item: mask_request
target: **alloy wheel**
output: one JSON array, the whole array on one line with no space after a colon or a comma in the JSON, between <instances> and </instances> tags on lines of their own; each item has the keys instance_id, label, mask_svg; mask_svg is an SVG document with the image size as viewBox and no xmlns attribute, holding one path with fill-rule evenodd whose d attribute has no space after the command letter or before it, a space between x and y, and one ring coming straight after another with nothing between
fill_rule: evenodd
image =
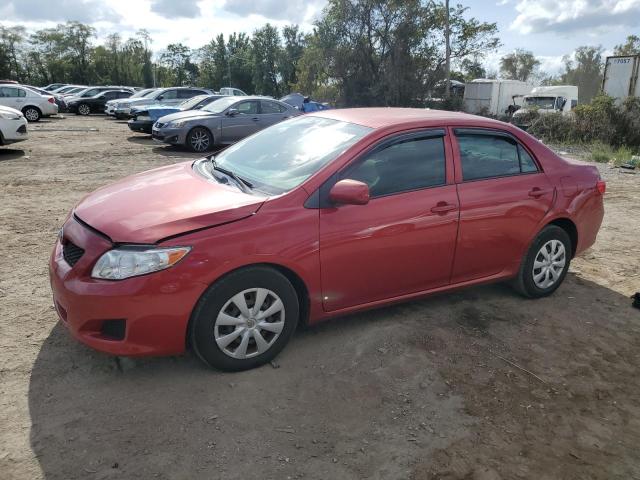
<instances>
[{"instance_id":1,"label":"alloy wheel","mask_svg":"<svg viewBox=\"0 0 640 480\"><path fill-rule=\"evenodd\" d=\"M205 151L209 148L210 140L210 136L206 131L202 129L198 129L193 132L190 136L190 143L194 151L200 152Z\"/></svg>"},{"instance_id":2,"label":"alloy wheel","mask_svg":"<svg viewBox=\"0 0 640 480\"><path fill-rule=\"evenodd\" d=\"M285 325L285 307L279 296L269 289L261 288L250 288L235 295L224 304L217 316L214 326L214 338L220 350L230 357L237 359L251 358L266 352L275 342L280 335Z\"/></svg>"},{"instance_id":3,"label":"alloy wheel","mask_svg":"<svg viewBox=\"0 0 640 480\"><path fill-rule=\"evenodd\" d=\"M560 240L553 239L542 245L535 258L532 272L534 284L541 289L546 289L551 287L559 280L566 265L566 252L564 244Z\"/></svg>"},{"instance_id":4,"label":"alloy wheel","mask_svg":"<svg viewBox=\"0 0 640 480\"><path fill-rule=\"evenodd\" d=\"M25 118L29 121L37 121L39 118L39 113L36 109L32 108L29 108L25 110L24 114Z\"/></svg>"},{"instance_id":5,"label":"alloy wheel","mask_svg":"<svg viewBox=\"0 0 640 480\"><path fill-rule=\"evenodd\" d=\"M90 113L90 108L89 106L85 104L81 104L78 108L79 113L82 115L89 115Z\"/></svg>"}]
</instances>

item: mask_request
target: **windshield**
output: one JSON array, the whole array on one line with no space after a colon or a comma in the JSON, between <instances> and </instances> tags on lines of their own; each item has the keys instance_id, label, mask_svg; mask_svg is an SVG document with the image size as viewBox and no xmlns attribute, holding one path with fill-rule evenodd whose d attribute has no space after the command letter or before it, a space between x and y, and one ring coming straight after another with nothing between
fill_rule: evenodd
<instances>
[{"instance_id":1,"label":"windshield","mask_svg":"<svg viewBox=\"0 0 640 480\"><path fill-rule=\"evenodd\" d=\"M218 114L222 112L230 106L238 101L238 99L234 97L225 97L227 98L222 98L211 103L203 108L202 110Z\"/></svg>"},{"instance_id":2,"label":"windshield","mask_svg":"<svg viewBox=\"0 0 640 480\"><path fill-rule=\"evenodd\" d=\"M537 107L541 109L554 109L555 105L555 97L526 97L525 102L528 107Z\"/></svg>"},{"instance_id":3,"label":"windshield","mask_svg":"<svg viewBox=\"0 0 640 480\"><path fill-rule=\"evenodd\" d=\"M359 125L325 118L309 116L301 116L277 124L239 142L218 154L215 158L217 164L251 183L258 189L269 193L278 194L288 191L296 187L328 163L336 158L349 147L368 134L372 129Z\"/></svg>"},{"instance_id":4,"label":"windshield","mask_svg":"<svg viewBox=\"0 0 640 480\"><path fill-rule=\"evenodd\" d=\"M87 87L65 87L57 91L60 93L73 93L84 89Z\"/></svg>"},{"instance_id":5,"label":"windshield","mask_svg":"<svg viewBox=\"0 0 640 480\"><path fill-rule=\"evenodd\" d=\"M199 95L186 100L179 105L183 110L190 110L193 108L200 102L209 96L210 95Z\"/></svg>"}]
</instances>

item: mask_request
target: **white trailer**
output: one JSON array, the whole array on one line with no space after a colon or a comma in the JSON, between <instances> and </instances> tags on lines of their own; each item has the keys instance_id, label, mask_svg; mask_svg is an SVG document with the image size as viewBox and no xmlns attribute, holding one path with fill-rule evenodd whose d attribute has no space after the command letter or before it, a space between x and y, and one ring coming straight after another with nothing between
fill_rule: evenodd
<instances>
[{"instance_id":1,"label":"white trailer","mask_svg":"<svg viewBox=\"0 0 640 480\"><path fill-rule=\"evenodd\" d=\"M640 83L639 79L640 67L640 55L634 55L630 56L613 56L607 57L606 62L602 89L604 93L621 101L628 96L636 96L640 97Z\"/></svg>"},{"instance_id":2,"label":"white trailer","mask_svg":"<svg viewBox=\"0 0 640 480\"><path fill-rule=\"evenodd\" d=\"M510 105L514 105L521 106L523 96L531 91L533 86L525 82L514 80L476 79L466 84L463 100L464 110L469 113L478 114L488 114L494 116L501 116L506 114Z\"/></svg>"}]
</instances>

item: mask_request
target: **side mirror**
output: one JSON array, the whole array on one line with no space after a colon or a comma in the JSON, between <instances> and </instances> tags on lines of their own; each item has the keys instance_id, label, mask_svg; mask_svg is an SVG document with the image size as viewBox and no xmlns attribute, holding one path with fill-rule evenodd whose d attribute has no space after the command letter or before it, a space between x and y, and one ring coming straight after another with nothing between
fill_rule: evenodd
<instances>
[{"instance_id":1,"label":"side mirror","mask_svg":"<svg viewBox=\"0 0 640 480\"><path fill-rule=\"evenodd\" d=\"M158 96L156 99L159 101L163 100L164 96L162 95Z\"/></svg>"},{"instance_id":2,"label":"side mirror","mask_svg":"<svg viewBox=\"0 0 640 480\"><path fill-rule=\"evenodd\" d=\"M227 112L227 116L231 116L232 117L238 115L239 113L238 109L234 108L230 108Z\"/></svg>"},{"instance_id":3,"label":"side mirror","mask_svg":"<svg viewBox=\"0 0 640 480\"><path fill-rule=\"evenodd\" d=\"M368 185L362 182L350 179L344 179L337 182L331 189L329 193L329 198L331 202L335 204L358 205L364 205L368 203L370 198L370 194Z\"/></svg>"}]
</instances>

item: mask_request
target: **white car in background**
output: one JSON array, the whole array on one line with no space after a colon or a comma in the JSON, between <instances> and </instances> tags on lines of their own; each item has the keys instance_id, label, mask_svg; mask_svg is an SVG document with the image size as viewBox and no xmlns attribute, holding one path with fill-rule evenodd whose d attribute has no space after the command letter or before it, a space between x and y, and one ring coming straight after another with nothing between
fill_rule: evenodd
<instances>
[{"instance_id":1,"label":"white car in background","mask_svg":"<svg viewBox=\"0 0 640 480\"><path fill-rule=\"evenodd\" d=\"M116 108L118 103L122 103L124 99L113 99L115 100L110 100L106 102L105 107L105 114L112 116L116 116ZM126 100L128 100L145 97L158 89L155 88L149 88L138 91Z\"/></svg>"},{"instance_id":2,"label":"white car in background","mask_svg":"<svg viewBox=\"0 0 640 480\"><path fill-rule=\"evenodd\" d=\"M0 145L6 145L22 141L28 139L27 126L27 121L22 112L13 108L2 106L0 106Z\"/></svg>"},{"instance_id":3,"label":"white car in background","mask_svg":"<svg viewBox=\"0 0 640 480\"><path fill-rule=\"evenodd\" d=\"M0 84L0 105L13 108L22 112L27 120L31 122L35 122L39 121L41 117L55 115L58 113L58 107L53 96L49 95L43 95L22 86L6 84Z\"/></svg>"}]
</instances>

